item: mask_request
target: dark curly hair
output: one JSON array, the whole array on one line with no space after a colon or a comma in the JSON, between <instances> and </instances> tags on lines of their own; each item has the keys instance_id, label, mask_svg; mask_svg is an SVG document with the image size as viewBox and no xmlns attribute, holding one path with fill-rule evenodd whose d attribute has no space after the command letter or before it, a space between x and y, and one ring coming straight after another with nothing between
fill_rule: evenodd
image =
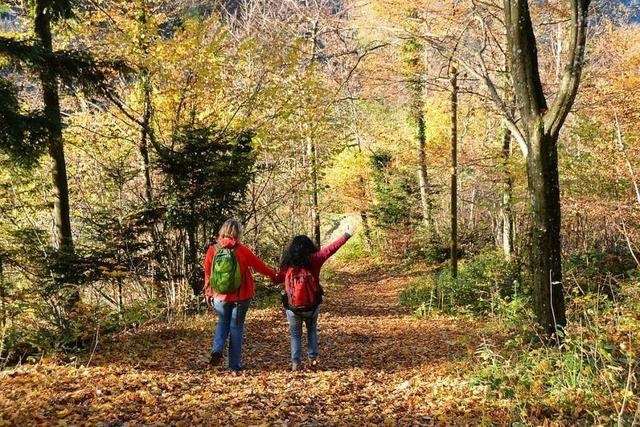
<instances>
[{"instance_id":1,"label":"dark curly hair","mask_svg":"<svg viewBox=\"0 0 640 427\"><path fill-rule=\"evenodd\" d=\"M312 254L318 251L317 247L309 237L305 235L299 235L294 237L284 252L281 259L281 269L287 269L291 267L300 269L301 268L311 269L311 258Z\"/></svg>"}]
</instances>

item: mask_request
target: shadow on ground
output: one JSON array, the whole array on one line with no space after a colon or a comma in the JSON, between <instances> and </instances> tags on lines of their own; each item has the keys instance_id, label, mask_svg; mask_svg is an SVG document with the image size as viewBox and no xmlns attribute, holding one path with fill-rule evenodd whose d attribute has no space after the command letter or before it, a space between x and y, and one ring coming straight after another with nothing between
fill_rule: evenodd
<instances>
[{"instance_id":1,"label":"shadow on ground","mask_svg":"<svg viewBox=\"0 0 640 427\"><path fill-rule=\"evenodd\" d=\"M326 303L322 305L319 323L321 365L323 370L336 370L356 368L390 372L464 358L477 343L473 329L462 320L439 321L414 319L397 301L397 292L410 279L402 272L385 268L354 273L340 272L332 275L331 282L339 284L327 292ZM206 370L209 350L216 322L214 313L178 324L168 325L161 324L140 332L119 337L117 341L100 348L92 361L92 366L105 366L118 359L140 370L175 372L202 372ZM289 366L289 343L288 326L283 311L277 308L261 309L251 308L247 319L243 352L245 366L248 371L260 373L286 370Z\"/></svg>"}]
</instances>

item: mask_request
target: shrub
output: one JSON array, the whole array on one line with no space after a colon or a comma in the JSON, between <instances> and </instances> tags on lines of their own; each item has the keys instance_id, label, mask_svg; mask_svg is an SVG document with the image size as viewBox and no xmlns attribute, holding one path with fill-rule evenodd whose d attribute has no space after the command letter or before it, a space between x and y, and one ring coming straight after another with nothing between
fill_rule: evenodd
<instances>
[{"instance_id":1,"label":"shrub","mask_svg":"<svg viewBox=\"0 0 640 427\"><path fill-rule=\"evenodd\" d=\"M603 293L607 295L611 298L615 298L618 288L617 281L628 279L634 274L635 262L629 254L615 252L593 251L589 251L580 254L576 254L566 258L563 266L566 278L564 282L572 288L576 288L582 295L589 292L598 293Z\"/></svg>"},{"instance_id":2,"label":"shrub","mask_svg":"<svg viewBox=\"0 0 640 427\"><path fill-rule=\"evenodd\" d=\"M450 257L450 251L449 242L445 240L442 236L429 229L423 225L415 228L414 232L410 234L410 239L408 243L406 253L402 255L404 259L410 262L419 260L431 264L440 264L445 261Z\"/></svg>"},{"instance_id":3,"label":"shrub","mask_svg":"<svg viewBox=\"0 0 640 427\"><path fill-rule=\"evenodd\" d=\"M518 292L519 271L516 264L507 262L499 251L492 250L478 255L468 260L461 260L457 279L452 277L450 269L446 268L440 272L420 279L412 283L401 292L400 298L403 303L417 310L419 314L424 315L434 309L450 312L464 310L479 314L495 314L499 304L503 299L515 296Z\"/></svg>"},{"instance_id":4,"label":"shrub","mask_svg":"<svg viewBox=\"0 0 640 427\"><path fill-rule=\"evenodd\" d=\"M621 292L628 296L624 302L611 301L606 295L594 293L582 294L578 291L568 295L567 302L569 321L559 346L540 340L524 341L518 331L507 344L517 341L517 345L508 345L499 351L486 344L477 349L476 355L480 362L477 369L470 375L472 383L485 388L488 400L501 400L508 405L524 420L551 418L559 419L569 424L607 424L630 425L637 414L640 396L638 377L640 370L640 320L637 295L638 281L632 280L621 285Z\"/></svg>"},{"instance_id":5,"label":"shrub","mask_svg":"<svg viewBox=\"0 0 640 427\"><path fill-rule=\"evenodd\" d=\"M375 199L372 209L372 215L379 226L385 229L395 229L399 226L407 226L417 222L420 216L417 182L414 175L405 170L398 168L395 164L396 159L388 152L381 151L372 154L371 161L373 172L374 191Z\"/></svg>"}]
</instances>

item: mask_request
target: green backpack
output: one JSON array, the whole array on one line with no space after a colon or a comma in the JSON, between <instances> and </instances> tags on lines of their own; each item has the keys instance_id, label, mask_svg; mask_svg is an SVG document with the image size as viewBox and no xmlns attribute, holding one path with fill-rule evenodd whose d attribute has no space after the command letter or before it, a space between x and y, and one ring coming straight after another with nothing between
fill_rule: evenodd
<instances>
[{"instance_id":1,"label":"green backpack","mask_svg":"<svg viewBox=\"0 0 640 427\"><path fill-rule=\"evenodd\" d=\"M216 292L220 294L231 294L239 290L242 279L241 272L235 252L234 248L223 248L216 244L216 253L212 265L210 277L210 287Z\"/></svg>"}]
</instances>

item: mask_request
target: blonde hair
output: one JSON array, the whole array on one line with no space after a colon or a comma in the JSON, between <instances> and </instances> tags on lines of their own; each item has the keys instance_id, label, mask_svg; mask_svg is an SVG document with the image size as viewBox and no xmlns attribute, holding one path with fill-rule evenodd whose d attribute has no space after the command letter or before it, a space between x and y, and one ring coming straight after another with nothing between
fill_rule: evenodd
<instances>
[{"instance_id":1,"label":"blonde hair","mask_svg":"<svg viewBox=\"0 0 640 427\"><path fill-rule=\"evenodd\" d=\"M239 240L242 234L242 227L239 221L232 219L227 219L221 227L218 233L218 238L232 238L236 240Z\"/></svg>"}]
</instances>

